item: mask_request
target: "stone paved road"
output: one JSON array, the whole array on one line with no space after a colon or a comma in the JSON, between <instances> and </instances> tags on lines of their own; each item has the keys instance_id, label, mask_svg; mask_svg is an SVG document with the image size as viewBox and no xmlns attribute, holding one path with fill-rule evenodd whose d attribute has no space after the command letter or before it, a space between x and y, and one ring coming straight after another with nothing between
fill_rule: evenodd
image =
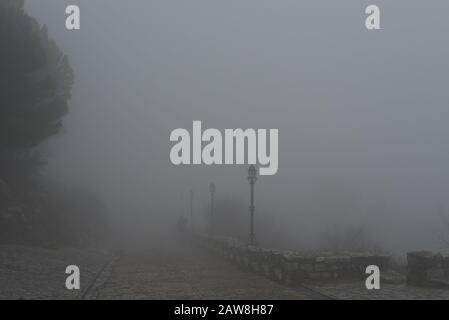
<instances>
[{"instance_id":1,"label":"stone paved road","mask_svg":"<svg viewBox=\"0 0 449 320\"><path fill-rule=\"evenodd\" d=\"M322 299L323 296L307 289L303 288L294 289L283 286L264 278L238 269L220 258L191 247L186 246L181 249L173 247L162 249L154 248L144 252L125 253L114 265L108 278L93 296L102 299Z\"/></svg>"},{"instance_id":2,"label":"stone paved road","mask_svg":"<svg viewBox=\"0 0 449 320\"><path fill-rule=\"evenodd\" d=\"M391 284L381 283L381 291L369 291L365 289L363 281L319 283L293 288L284 286L254 274L239 269L221 258L186 245L181 247L163 245L122 251L117 261L111 255L91 250L61 249L57 250L33 248L18 246L0 246L0 299L80 299L88 287L86 298L91 299L321 299L325 298L346 299L444 299L449 300L449 290L430 289L406 286L405 284ZM80 266L82 291L69 291L65 289L65 267L69 264L76 264Z\"/></svg>"},{"instance_id":3,"label":"stone paved road","mask_svg":"<svg viewBox=\"0 0 449 320\"><path fill-rule=\"evenodd\" d=\"M108 274L108 279L95 293L94 298L109 299L391 299L449 299L449 290L414 287L403 284L392 284L382 283L380 290L370 291L365 288L364 279L358 280L309 284L305 286L287 287L252 273L241 270L218 256L186 245L179 247L173 246L162 249L157 247L126 253L116 262Z\"/></svg>"},{"instance_id":4,"label":"stone paved road","mask_svg":"<svg viewBox=\"0 0 449 320\"><path fill-rule=\"evenodd\" d=\"M79 299L83 293L83 286L93 281L107 261L111 259L110 255L94 250L60 249L55 249L33 248L21 246L12 246L0 245L0 299ZM65 271L67 266L73 264L79 266L81 270L81 291L70 291L65 288L65 282L66 276Z\"/></svg>"},{"instance_id":5,"label":"stone paved road","mask_svg":"<svg viewBox=\"0 0 449 320\"><path fill-rule=\"evenodd\" d=\"M313 289L327 295L331 298L345 300L349 299L353 300L357 299L370 300L449 300L449 290L447 289L424 288L420 287L408 286L405 283L401 284L381 284L381 290L367 290L364 284L364 281L352 281L350 282L336 282L324 284L316 284L308 286Z\"/></svg>"}]
</instances>

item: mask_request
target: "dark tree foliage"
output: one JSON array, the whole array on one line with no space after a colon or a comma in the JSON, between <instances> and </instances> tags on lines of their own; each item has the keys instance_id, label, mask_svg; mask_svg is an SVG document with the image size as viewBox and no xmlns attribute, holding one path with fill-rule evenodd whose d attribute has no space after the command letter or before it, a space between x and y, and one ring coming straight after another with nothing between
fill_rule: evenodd
<instances>
[{"instance_id":1,"label":"dark tree foliage","mask_svg":"<svg viewBox=\"0 0 449 320\"><path fill-rule=\"evenodd\" d=\"M74 77L66 56L62 53L54 42L48 39L46 27L40 28L38 23L23 11L23 1L13 0L0 0L0 151L0 179L4 179L8 184L14 184L30 177L42 165L42 157L33 149L48 138L60 131L62 125L61 120L68 110L67 106Z\"/></svg>"},{"instance_id":2,"label":"dark tree foliage","mask_svg":"<svg viewBox=\"0 0 449 320\"><path fill-rule=\"evenodd\" d=\"M15 148L29 148L34 147L52 135L56 134L61 129L61 118L67 113L67 102L70 97L70 91L73 81L73 73L68 63L67 57L63 55L54 42L48 39L46 28L40 28L36 21L24 13L23 9L5 5L0 5L0 63L0 150Z\"/></svg>"},{"instance_id":3,"label":"dark tree foliage","mask_svg":"<svg viewBox=\"0 0 449 320\"><path fill-rule=\"evenodd\" d=\"M67 58L60 50L54 41L49 40L46 27L42 27L31 17L24 13L24 0L0 0L0 241L14 241L19 237L28 237L31 242L35 243L34 239L41 239L51 234L52 230L60 229L61 225L58 221L58 212L53 209L50 195L40 186L41 182L37 175L45 160L40 147L43 142L61 130L63 117L67 112L74 75Z\"/></svg>"}]
</instances>

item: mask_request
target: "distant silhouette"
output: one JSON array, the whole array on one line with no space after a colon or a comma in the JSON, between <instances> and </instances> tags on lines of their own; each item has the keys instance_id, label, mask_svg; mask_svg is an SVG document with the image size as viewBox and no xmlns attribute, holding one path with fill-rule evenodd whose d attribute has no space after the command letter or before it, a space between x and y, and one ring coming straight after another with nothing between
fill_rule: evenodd
<instances>
[{"instance_id":1,"label":"distant silhouette","mask_svg":"<svg viewBox=\"0 0 449 320\"><path fill-rule=\"evenodd\" d=\"M177 233L179 234L183 234L187 231L188 221L184 216L180 216L178 219L176 227L177 227Z\"/></svg>"}]
</instances>

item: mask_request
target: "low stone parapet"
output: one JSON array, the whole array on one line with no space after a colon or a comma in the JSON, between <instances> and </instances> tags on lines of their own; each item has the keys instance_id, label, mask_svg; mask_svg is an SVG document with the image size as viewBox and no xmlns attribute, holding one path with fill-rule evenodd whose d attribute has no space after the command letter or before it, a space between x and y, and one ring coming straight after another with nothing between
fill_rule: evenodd
<instances>
[{"instance_id":1,"label":"low stone parapet","mask_svg":"<svg viewBox=\"0 0 449 320\"><path fill-rule=\"evenodd\" d=\"M449 288L449 256L445 256L428 251L418 251L416 252L409 252L407 255L407 283L410 285L432 287L442 287Z\"/></svg>"},{"instance_id":2,"label":"low stone parapet","mask_svg":"<svg viewBox=\"0 0 449 320\"><path fill-rule=\"evenodd\" d=\"M389 257L384 255L349 253L340 256L325 254L302 254L297 252L289 251L274 250L246 245L234 239L202 236L194 236L196 242L202 246L210 250L218 253L240 267L280 282L290 284L301 283L313 281L321 281L345 278L360 278L366 276L365 272L367 265L376 265L382 270L388 270Z\"/></svg>"}]
</instances>

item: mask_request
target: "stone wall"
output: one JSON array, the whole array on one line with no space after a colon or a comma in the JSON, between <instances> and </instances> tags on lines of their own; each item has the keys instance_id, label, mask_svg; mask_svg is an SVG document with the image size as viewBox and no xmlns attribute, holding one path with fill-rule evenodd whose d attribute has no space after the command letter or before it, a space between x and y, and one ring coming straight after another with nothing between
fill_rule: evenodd
<instances>
[{"instance_id":1,"label":"stone wall","mask_svg":"<svg viewBox=\"0 0 449 320\"><path fill-rule=\"evenodd\" d=\"M411 252L407 254L407 283L411 285L421 286L444 287L449 288L449 256L444 256L440 254L436 254L429 251L419 251L417 252Z\"/></svg>"},{"instance_id":2,"label":"stone wall","mask_svg":"<svg viewBox=\"0 0 449 320\"><path fill-rule=\"evenodd\" d=\"M241 267L280 282L290 284L346 278L357 278L366 277L365 270L368 265L377 265L382 271L388 269L389 260L389 256L379 255L348 253L343 255L335 256L336 255L301 254L296 252L275 250L256 247L248 246L234 239L211 237L195 235L194 240L198 245L203 247L224 257L233 263Z\"/></svg>"}]
</instances>

